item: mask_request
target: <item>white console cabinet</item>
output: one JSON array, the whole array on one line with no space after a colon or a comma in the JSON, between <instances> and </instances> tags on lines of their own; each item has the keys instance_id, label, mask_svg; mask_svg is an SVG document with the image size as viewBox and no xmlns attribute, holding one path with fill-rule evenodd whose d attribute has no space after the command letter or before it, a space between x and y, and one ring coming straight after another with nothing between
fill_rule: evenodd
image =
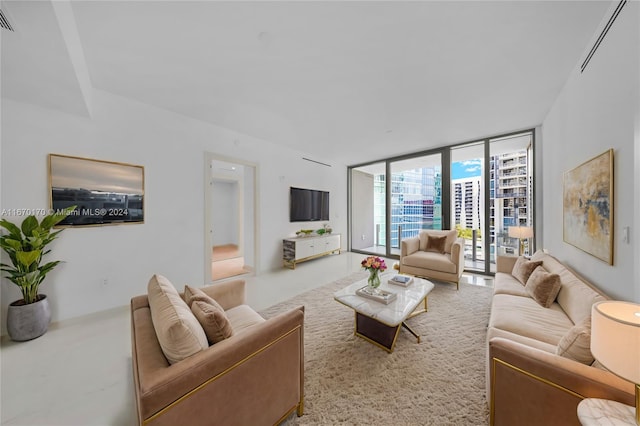
<instances>
[{"instance_id":1,"label":"white console cabinet","mask_svg":"<svg viewBox=\"0 0 640 426\"><path fill-rule=\"evenodd\" d=\"M295 264L308 260L335 253L340 253L341 247L341 239L340 234L328 234L330 235L291 238L283 239L283 260L284 266L295 270Z\"/></svg>"}]
</instances>

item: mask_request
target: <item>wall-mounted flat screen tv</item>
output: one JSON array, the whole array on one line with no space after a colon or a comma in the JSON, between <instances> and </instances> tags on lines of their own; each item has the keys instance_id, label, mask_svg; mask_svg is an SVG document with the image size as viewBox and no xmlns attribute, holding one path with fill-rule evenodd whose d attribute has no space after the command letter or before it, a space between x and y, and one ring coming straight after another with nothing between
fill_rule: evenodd
<instances>
[{"instance_id":1,"label":"wall-mounted flat screen tv","mask_svg":"<svg viewBox=\"0 0 640 426\"><path fill-rule=\"evenodd\" d=\"M290 187L290 222L317 221L325 221L329 220L329 192L316 190L306 189Z\"/></svg>"},{"instance_id":2,"label":"wall-mounted flat screen tv","mask_svg":"<svg viewBox=\"0 0 640 426\"><path fill-rule=\"evenodd\" d=\"M132 223L144 223L144 170L142 166L54 154L49 154L50 207L54 210L60 210L75 205L76 209L61 222L58 226L85 226Z\"/></svg>"}]
</instances>

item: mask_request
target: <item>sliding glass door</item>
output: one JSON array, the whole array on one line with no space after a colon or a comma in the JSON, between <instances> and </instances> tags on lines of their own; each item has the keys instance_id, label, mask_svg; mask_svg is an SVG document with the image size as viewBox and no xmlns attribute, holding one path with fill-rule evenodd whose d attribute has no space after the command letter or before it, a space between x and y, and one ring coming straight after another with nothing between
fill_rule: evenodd
<instances>
[{"instance_id":1,"label":"sliding glass door","mask_svg":"<svg viewBox=\"0 0 640 426\"><path fill-rule=\"evenodd\" d=\"M489 140L491 164L491 193L489 218L491 226L490 230L492 240L491 251L492 271L495 271L495 255L533 255L533 172L533 132L527 132Z\"/></svg>"},{"instance_id":2,"label":"sliding glass door","mask_svg":"<svg viewBox=\"0 0 640 426\"><path fill-rule=\"evenodd\" d=\"M485 227L485 187L484 183L485 161L484 149L485 143L482 141L451 148L451 223L458 232L458 236L463 237L465 241L464 253L465 261L465 269L484 272L486 268L485 262L486 256L486 240L483 236Z\"/></svg>"},{"instance_id":3,"label":"sliding glass door","mask_svg":"<svg viewBox=\"0 0 640 426\"><path fill-rule=\"evenodd\" d=\"M417 236L421 229L442 229L442 167L440 154L434 154L396 161L390 163L391 178L390 203L391 207L390 254L400 255L401 243L402 239Z\"/></svg>"},{"instance_id":4,"label":"sliding glass door","mask_svg":"<svg viewBox=\"0 0 640 426\"><path fill-rule=\"evenodd\" d=\"M442 229L442 166L441 153L393 161L385 161L351 169L350 177L351 185L350 209L351 213L351 250L394 257L399 256L402 239L416 236L421 229Z\"/></svg>"},{"instance_id":5,"label":"sliding glass door","mask_svg":"<svg viewBox=\"0 0 640 426\"><path fill-rule=\"evenodd\" d=\"M451 148L451 222L458 231L458 235L465 239L465 266L467 270L487 273L495 271L496 255L516 256L520 253L527 255L533 254L533 169L532 165L533 131L526 132L469 143Z\"/></svg>"},{"instance_id":6,"label":"sliding glass door","mask_svg":"<svg viewBox=\"0 0 640 426\"><path fill-rule=\"evenodd\" d=\"M415 236L423 229L456 229L459 236L464 238L465 270L483 273L495 272L496 255L531 255L534 250L534 230L533 129L502 136L484 139L412 155L389 159L349 168L350 250L364 253L383 255L394 258L399 258L402 240Z\"/></svg>"}]
</instances>

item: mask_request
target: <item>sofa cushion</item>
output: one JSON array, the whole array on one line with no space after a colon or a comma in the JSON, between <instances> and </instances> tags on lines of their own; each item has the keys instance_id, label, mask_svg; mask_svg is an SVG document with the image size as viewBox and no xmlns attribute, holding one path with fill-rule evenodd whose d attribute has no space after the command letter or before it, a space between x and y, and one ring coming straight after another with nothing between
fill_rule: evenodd
<instances>
[{"instance_id":1,"label":"sofa cushion","mask_svg":"<svg viewBox=\"0 0 640 426\"><path fill-rule=\"evenodd\" d=\"M573 326L563 337L557 345L556 354L582 363L588 365L590 365L595 361L590 349L591 335L591 319L589 316L579 323Z\"/></svg>"},{"instance_id":2,"label":"sofa cushion","mask_svg":"<svg viewBox=\"0 0 640 426\"><path fill-rule=\"evenodd\" d=\"M525 285L531 274L536 268L542 264L542 261L532 261L528 260L523 256L519 256L515 263L513 268L512 275L523 285Z\"/></svg>"},{"instance_id":3,"label":"sofa cushion","mask_svg":"<svg viewBox=\"0 0 640 426\"><path fill-rule=\"evenodd\" d=\"M196 300L192 304L191 309L197 319L201 325L207 337L209 344L214 344L230 337L233 335L233 330L230 323L227 318L224 311L220 308L203 301Z\"/></svg>"},{"instance_id":4,"label":"sofa cushion","mask_svg":"<svg viewBox=\"0 0 640 426\"><path fill-rule=\"evenodd\" d=\"M241 305L230 309L225 312L233 330L234 335L235 334L239 333L255 325L265 321L260 315L247 305Z\"/></svg>"},{"instance_id":5,"label":"sofa cushion","mask_svg":"<svg viewBox=\"0 0 640 426\"><path fill-rule=\"evenodd\" d=\"M531 298L502 294L495 294L492 299L491 315L489 326L507 331L556 346L562 338L574 324L567 316L558 303L554 303L546 310Z\"/></svg>"},{"instance_id":6,"label":"sofa cushion","mask_svg":"<svg viewBox=\"0 0 640 426\"><path fill-rule=\"evenodd\" d=\"M550 273L546 271L539 265L531 274L525 286L526 290L532 298L542 306L546 308L550 307L555 300L561 287L560 277L556 274Z\"/></svg>"},{"instance_id":7,"label":"sofa cushion","mask_svg":"<svg viewBox=\"0 0 640 426\"><path fill-rule=\"evenodd\" d=\"M188 306L191 307L194 301L199 301L207 303L224 312L224 310L217 301L202 291L201 289L185 285L184 294L184 299Z\"/></svg>"},{"instance_id":8,"label":"sofa cushion","mask_svg":"<svg viewBox=\"0 0 640 426\"><path fill-rule=\"evenodd\" d=\"M583 280L577 276L568 268L552 256L539 250L532 256L532 260L540 260L545 270L560 275L561 287L557 297L557 301L575 325L586 318L591 316L591 308L594 303L608 299L604 295L589 285Z\"/></svg>"},{"instance_id":9,"label":"sofa cushion","mask_svg":"<svg viewBox=\"0 0 640 426\"><path fill-rule=\"evenodd\" d=\"M511 275L506 273L496 272L494 279L494 294L509 294L517 296L526 297L530 297L528 293L522 283Z\"/></svg>"},{"instance_id":10,"label":"sofa cushion","mask_svg":"<svg viewBox=\"0 0 640 426\"><path fill-rule=\"evenodd\" d=\"M420 231L419 236L420 242L419 249L422 251L426 251L427 246L428 234L436 237L447 236L444 247L444 253L451 253L452 246L456 239L457 235L457 231L454 229L452 230L426 230Z\"/></svg>"},{"instance_id":11,"label":"sofa cushion","mask_svg":"<svg viewBox=\"0 0 640 426\"><path fill-rule=\"evenodd\" d=\"M487 329L487 342L496 337L505 338L522 344L530 347L542 350L549 353L554 354L557 349L557 345L550 344L545 342L518 334L508 331L497 328L491 327Z\"/></svg>"},{"instance_id":12,"label":"sofa cushion","mask_svg":"<svg viewBox=\"0 0 640 426\"><path fill-rule=\"evenodd\" d=\"M443 236L439 237L428 234L426 251L429 251L438 253L443 254L447 236Z\"/></svg>"},{"instance_id":13,"label":"sofa cushion","mask_svg":"<svg viewBox=\"0 0 640 426\"><path fill-rule=\"evenodd\" d=\"M421 231L418 236L419 238L419 250L422 251L426 251L427 246L428 234L427 235L426 231Z\"/></svg>"},{"instance_id":14,"label":"sofa cushion","mask_svg":"<svg viewBox=\"0 0 640 426\"><path fill-rule=\"evenodd\" d=\"M185 285L184 295L185 301L190 308L200 323L207 337L209 344L213 344L230 337L233 333L232 329L224 310L218 302L198 288Z\"/></svg>"},{"instance_id":15,"label":"sofa cushion","mask_svg":"<svg viewBox=\"0 0 640 426\"><path fill-rule=\"evenodd\" d=\"M433 252L419 251L407 256L403 257L402 261L403 265L411 267L433 270L448 273L456 273L456 265L452 262L449 254L442 254Z\"/></svg>"},{"instance_id":16,"label":"sofa cushion","mask_svg":"<svg viewBox=\"0 0 640 426\"><path fill-rule=\"evenodd\" d=\"M165 356L171 364L178 362L208 347L207 336L196 318L188 306L168 279L160 275L153 275L148 284L148 297L152 320L158 341Z\"/></svg>"}]
</instances>

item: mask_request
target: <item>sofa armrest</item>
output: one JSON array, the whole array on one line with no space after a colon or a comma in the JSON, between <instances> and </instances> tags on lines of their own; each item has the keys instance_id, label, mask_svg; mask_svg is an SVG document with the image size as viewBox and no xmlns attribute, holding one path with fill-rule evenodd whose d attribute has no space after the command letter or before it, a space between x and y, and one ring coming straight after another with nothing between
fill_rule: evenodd
<instances>
[{"instance_id":1,"label":"sofa armrest","mask_svg":"<svg viewBox=\"0 0 640 426\"><path fill-rule=\"evenodd\" d=\"M184 360L165 368L145 369L140 361L139 398L144 401L139 408L141 417L149 424L181 424L180 416L193 409L193 405L205 401L216 401L198 409L204 420L214 418L222 424L249 416L266 415L275 401L287 400L290 407L301 407L303 394L304 364L303 330L304 310L302 306L271 318L212 346ZM233 412L234 419L219 417L228 411ZM271 394L270 399L263 401L263 394Z\"/></svg>"},{"instance_id":2,"label":"sofa armrest","mask_svg":"<svg viewBox=\"0 0 640 426\"><path fill-rule=\"evenodd\" d=\"M420 241L418 236L412 237L405 239L401 240L401 257L409 255L419 250L419 243Z\"/></svg>"},{"instance_id":3,"label":"sofa armrest","mask_svg":"<svg viewBox=\"0 0 640 426\"><path fill-rule=\"evenodd\" d=\"M465 241L463 237L458 237L452 245L451 250L451 259L454 264L456 264L458 277L460 277L465 267L464 254Z\"/></svg>"},{"instance_id":4,"label":"sofa armrest","mask_svg":"<svg viewBox=\"0 0 640 426\"><path fill-rule=\"evenodd\" d=\"M500 255L496 257L496 272L500 272L504 273L511 274L514 266L518 258L519 257L513 256L500 256Z\"/></svg>"},{"instance_id":5,"label":"sofa armrest","mask_svg":"<svg viewBox=\"0 0 640 426\"><path fill-rule=\"evenodd\" d=\"M490 404L492 425L580 425L576 412L578 403L585 398L600 398L618 401L630 405L635 405L634 385L609 372L503 338L492 338L489 343L489 354L491 387Z\"/></svg>"},{"instance_id":6,"label":"sofa armrest","mask_svg":"<svg viewBox=\"0 0 640 426\"><path fill-rule=\"evenodd\" d=\"M218 302L225 311L245 303L245 289L246 285L244 280L234 280L221 283L217 283L206 287L201 288L201 290Z\"/></svg>"}]
</instances>

